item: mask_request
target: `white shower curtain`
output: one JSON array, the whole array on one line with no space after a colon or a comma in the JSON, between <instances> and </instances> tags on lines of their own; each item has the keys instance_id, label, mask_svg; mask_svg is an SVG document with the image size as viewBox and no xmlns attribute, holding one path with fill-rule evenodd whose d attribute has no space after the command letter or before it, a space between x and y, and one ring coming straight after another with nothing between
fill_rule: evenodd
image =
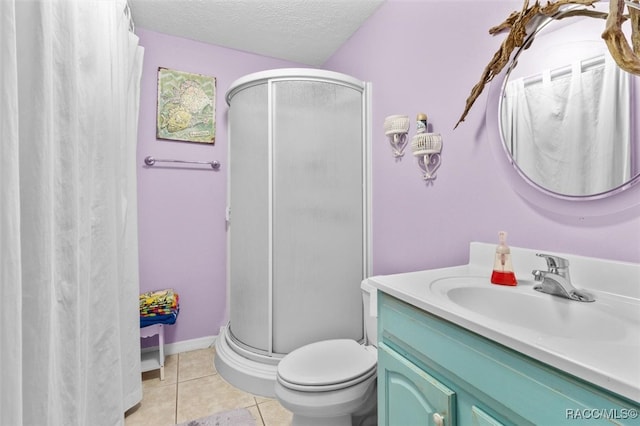
<instances>
[{"instance_id":1,"label":"white shower curtain","mask_svg":"<svg viewBox=\"0 0 640 426\"><path fill-rule=\"evenodd\" d=\"M510 141L510 150L520 169L531 179L547 189L567 195L598 194L627 182L631 174L630 95L629 75L620 69L607 54L603 65L582 71L580 62L573 63L570 73L559 78L552 78L550 69L543 72L541 81L531 84L525 84L525 79L521 78L508 83L502 109L502 123L505 140Z\"/></svg>"},{"instance_id":2,"label":"white shower curtain","mask_svg":"<svg viewBox=\"0 0 640 426\"><path fill-rule=\"evenodd\" d=\"M139 85L143 52L123 13L126 3L120 0L75 1L69 0L1 0L0 5L0 337L0 425L115 425L124 423L124 411L141 400L138 295L137 218L135 166Z\"/></svg>"}]
</instances>

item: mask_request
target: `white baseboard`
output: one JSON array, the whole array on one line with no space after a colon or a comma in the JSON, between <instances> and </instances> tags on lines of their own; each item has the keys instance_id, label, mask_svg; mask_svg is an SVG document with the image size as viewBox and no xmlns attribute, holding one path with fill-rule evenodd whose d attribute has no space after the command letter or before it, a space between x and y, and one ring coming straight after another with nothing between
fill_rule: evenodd
<instances>
[{"instance_id":1,"label":"white baseboard","mask_svg":"<svg viewBox=\"0 0 640 426\"><path fill-rule=\"evenodd\" d=\"M207 336L200 338L165 344L164 349L165 356L190 351L212 347L214 346L217 336ZM158 346L154 346L150 347L142 348L141 352L143 353L158 350Z\"/></svg>"}]
</instances>

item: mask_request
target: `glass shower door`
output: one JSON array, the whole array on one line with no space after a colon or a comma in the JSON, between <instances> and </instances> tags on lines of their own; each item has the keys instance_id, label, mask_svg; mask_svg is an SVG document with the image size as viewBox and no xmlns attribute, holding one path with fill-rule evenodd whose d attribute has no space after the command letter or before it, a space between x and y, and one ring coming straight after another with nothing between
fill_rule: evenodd
<instances>
[{"instance_id":1,"label":"glass shower door","mask_svg":"<svg viewBox=\"0 0 640 426\"><path fill-rule=\"evenodd\" d=\"M366 148L363 87L315 78L296 78L278 77L248 85L234 92L232 106L229 110L230 154L229 200L230 212L229 265L230 335L237 345L251 352L269 356L286 354L299 347L320 340L340 338L362 339L363 333L360 283L367 273L365 188Z\"/></svg>"},{"instance_id":2,"label":"glass shower door","mask_svg":"<svg viewBox=\"0 0 640 426\"><path fill-rule=\"evenodd\" d=\"M269 278L271 272L270 259L270 203L268 149L269 144L268 131L269 127L267 103L268 97L267 83L263 83L237 93L234 97L234 104L229 113L230 140L234 141L229 146L230 160L229 193L230 219L229 257L230 327L233 337L242 344L261 351L269 351L271 338L270 334L271 318Z\"/></svg>"},{"instance_id":3,"label":"glass shower door","mask_svg":"<svg viewBox=\"0 0 640 426\"><path fill-rule=\"evenodd\" d=\"M362 91L349 86L323 81L277 80L272 82L271 105L272 110L273 174L273 352L284 354L306 344L326 339L345 338L362 339L362 308L360 284L364 276L364 261L363 240L364 236L363 185L364 152Z\"/></svg>"}]
</instances>

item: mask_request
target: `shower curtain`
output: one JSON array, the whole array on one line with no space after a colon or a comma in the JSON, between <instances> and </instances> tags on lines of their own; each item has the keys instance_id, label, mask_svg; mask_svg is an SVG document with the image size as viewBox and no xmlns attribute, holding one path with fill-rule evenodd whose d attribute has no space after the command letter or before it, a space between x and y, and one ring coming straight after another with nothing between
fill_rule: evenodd
<instances>
[{"instance_id":1,"label":"shower curtain","mask_svg":"<svg viewBox=\"0 0 640 426\"><path fill-rule=\"evenodd\" d=\"M552 70L546 70L532 83L525 83L531 79L519 78L507 84L502 109L502 123L505 140L510 141L510 151L521 170L531 179L547 189L567 195L597 194L618 186L629 180L631 172L631 135L630 130L631 108L630 82L629 75L620 69L607 54L602 65L584 70L580 61L573 63L570 72L558 78L552 78Z\"/></svg>"},{"instance_id":2,"label":"shower curtain","mask_svg":"<svg viewBox=\"0 0 640 426\"><path fill-rule=\"evenodd\" d=\"M125 1L1 0L0 5L0 309L0 425L124 425L124 411L141 400L138 300L137 217L135 169L139 84L143 51L129 28Z\"/></svg>"}]
</instances>

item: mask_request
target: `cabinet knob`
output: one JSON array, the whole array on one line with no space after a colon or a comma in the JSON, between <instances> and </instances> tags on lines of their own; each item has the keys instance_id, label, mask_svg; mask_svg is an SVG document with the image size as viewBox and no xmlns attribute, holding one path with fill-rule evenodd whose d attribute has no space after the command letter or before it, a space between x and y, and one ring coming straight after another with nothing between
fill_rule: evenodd
<instances>
[{"instance_id":1,"label":"cabinet knob","mask_svg":"<svg viewBox=\"0 0 640 426\"><path fill-rule=\"evenodd\" d=\"M436 426L444 426L444 417L438 413L434 413L432 417L433 417L433 421L435 425Z\"/></svg>"}]
</instances>

